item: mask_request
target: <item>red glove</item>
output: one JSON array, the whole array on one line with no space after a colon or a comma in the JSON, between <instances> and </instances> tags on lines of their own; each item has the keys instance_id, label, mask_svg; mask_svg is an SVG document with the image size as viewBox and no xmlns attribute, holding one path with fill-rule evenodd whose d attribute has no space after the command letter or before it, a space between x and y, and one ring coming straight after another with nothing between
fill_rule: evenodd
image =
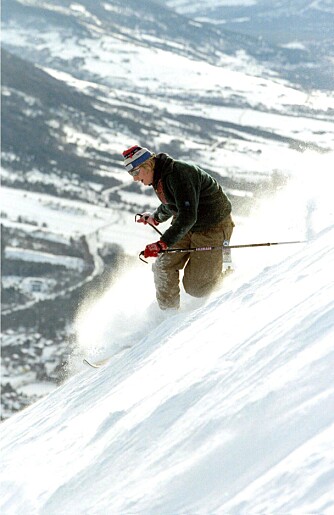
<instances>
[{"instance_id":1,"label":"red glove","mask_svg":"<svg viewBox=\"0 0 334 515\"><path fill-rule=\"evenodd\" d=\"M159 222L154 218L152 213L148 212L146 212L142 214L140 218L137 219L138 224L139 223L150 224L155 226L159 225Z\"/></svg>"},{"instance_id":2,"label":"red glove","mask_svg":"<svg viewBox=\"0 0 334 515\"><path fill-rule=\"evenodd\" d=\"M167 249L168 247L166 243L161 240L157 242L147 245L144 251L144 256L145 258L152 257L158 257L158 254L162 251Z\"/></svg>"}]
</instances>

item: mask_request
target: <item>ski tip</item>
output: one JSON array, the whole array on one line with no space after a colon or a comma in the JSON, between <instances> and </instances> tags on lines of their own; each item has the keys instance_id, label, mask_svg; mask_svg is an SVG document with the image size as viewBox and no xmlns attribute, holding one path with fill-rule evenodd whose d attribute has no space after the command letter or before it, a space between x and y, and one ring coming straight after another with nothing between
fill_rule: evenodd
<instances>
[{"instance_id":1,"label":"ski tip","mask_svg":"<svg viewBox=\"0 0 334 515\"><path fill-rule=\"evenodd\" d=\"M128 345L121 348L117 351L115 352L111 355L97 361L91 361L87 358L83 358L83 363L93 368L99 368L106 364L110 362L111 358L113 358L116 356L120 355L125 351L133 347L131 346L133 345Z\"/></svg>"},{"instance_id":2,"label":"ski tip","mask_svg":"<svg viewBox=\"0 0 334 515\"><path fill-rule=\"evenodd\" d=\"M89 366L93 368L99 368L104 365L108 363L110 361L110 357L108 357L99 361L93 362L89 360L86 358L83 359L83 363L88 365Z\"/></svg>"},{"instance_id":3,"label":"ski tip","mask_svg":"<svg viewBox=\"0 0 334 515\"><path fill-rule=\"evenodd\" d=\"M89 361L85 358L83 359L83 363L93 368L100 368L101 365L93 363Z\"/></svg>"}]
</instances>

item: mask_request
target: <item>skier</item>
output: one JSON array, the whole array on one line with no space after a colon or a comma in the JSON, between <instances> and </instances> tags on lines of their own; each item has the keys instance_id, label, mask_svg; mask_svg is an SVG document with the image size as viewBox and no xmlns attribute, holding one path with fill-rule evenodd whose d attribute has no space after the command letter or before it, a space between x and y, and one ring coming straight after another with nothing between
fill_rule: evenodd
<instances>
[{"instance_id":1,"label":"skier","mask_svg":"<svg viewBox=\"0 0 334 515\"><path fill-rule=\"evenodd\" d=\"M174 159L165 153L155 154L146 148L134 146L123 152L125 168L135 181L147 186L152 186L161 203L153 213L144 212L136 222L157 226L172 217L172 224L162 235L159 241L147 245L144 251L144 258L157 257L153 267L157 301L162 310L179 308L180 300L179 271L184 270L183 287L190 296L201 297L208 295L218 284L222 276L222 250L188 253L160 253L168 248L180 248L185 249L193 247L221 246L224 240L230 240L234 225L231 215L231 203L216 180L198 166Z\"/></svg>"}]
</instances>

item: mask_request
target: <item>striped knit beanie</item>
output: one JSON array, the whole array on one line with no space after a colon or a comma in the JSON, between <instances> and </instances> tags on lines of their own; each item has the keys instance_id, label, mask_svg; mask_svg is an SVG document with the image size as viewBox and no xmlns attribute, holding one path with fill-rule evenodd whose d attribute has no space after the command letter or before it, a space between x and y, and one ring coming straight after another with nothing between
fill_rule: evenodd
<instances>
[{"instance_id":1,"label":"striped knit beanie","mask_svg":"<svg viewBox=\"0 0 334 515\"><path fill-rule=\"evenodd\" d=\"M153 156L154 154L146 148L138 146L133 146L123 152L124 161L124 165L127 171L129 172L143 163Z\"/></svg>"}]
</instances>

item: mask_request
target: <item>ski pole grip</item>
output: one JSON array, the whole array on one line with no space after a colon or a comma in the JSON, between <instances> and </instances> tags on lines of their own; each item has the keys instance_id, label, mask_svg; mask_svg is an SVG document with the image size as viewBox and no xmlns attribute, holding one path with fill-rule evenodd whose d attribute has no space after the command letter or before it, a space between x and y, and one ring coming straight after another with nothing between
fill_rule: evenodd
<instances>
[{"instance_id":1,"label":"ski pole grip","mask_svg":"<svg viewBox=\"0 0 334 515\"><path fill-rule=\"evenodd\" d=\"M161 237L162 233L160 230L159 230L152 224L148 222L146 223L151 226ZM137 217L142 217L143 215L144 214L137 213L135 216L135 220L137 223Z\"/></svg>"},{"instance_id":2,"label":"ski pole grip","mask_svg":"<svg viewBox=\"0 0 334 515\"><path fill-rule=\"evenodd\" d=\"M144 251L141 251L139 255L139 259L143 262L147 264L148 264L148 260L147 262L142 256L144 256Z\"/></svg>"}]
</instances>

